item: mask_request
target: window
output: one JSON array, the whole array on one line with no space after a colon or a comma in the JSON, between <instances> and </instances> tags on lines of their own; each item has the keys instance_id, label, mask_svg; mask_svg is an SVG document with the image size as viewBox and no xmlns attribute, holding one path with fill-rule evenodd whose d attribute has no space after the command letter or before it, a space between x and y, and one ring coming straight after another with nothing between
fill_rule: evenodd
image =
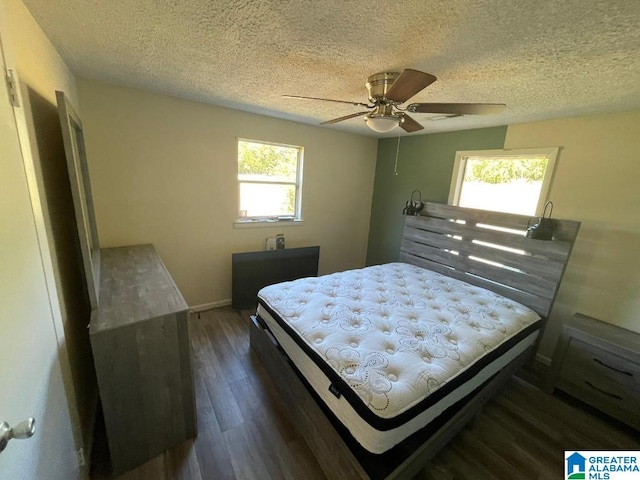
<instances>
[{"instance_id":1,"label":"window","mask_svg":"<svg viewBox=\"0 0 640 480\"><path fill-rule=\"evenodd\" d=\"M301 220L302 157L303 153L303 147L276 144L238 139L238 145L239 221Z\"/></svg>"},{"instance_id":2,"label":"window","mask_svg":"<svg viewBox=\"0 0 640 480\"><path fill-rule=\"evenodd\" d=\"M449 203L457 206L534 216L542 213L542 209L546 201L559 147L550 148L507 150L457 151L449 198Z\"/></svg>"}]
</instances>

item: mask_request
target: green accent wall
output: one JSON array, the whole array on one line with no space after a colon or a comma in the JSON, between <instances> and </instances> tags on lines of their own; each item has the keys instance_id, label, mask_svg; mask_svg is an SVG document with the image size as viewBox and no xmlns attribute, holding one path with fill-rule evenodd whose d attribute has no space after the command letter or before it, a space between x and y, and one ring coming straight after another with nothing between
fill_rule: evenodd
<instances>
[{"instance_id":1,"label":"green accent wall","mask_svg":"<svg viewBox=\"0 0 640 480\"><path fill-rule=\"evenodd\" d=\"M447 204L456 151L466 150L503 149L507 126L489 128L401 137L397 164L397 176L394 172L398 142L398 138L387 138L378 140L377 158L366 263L371 265L395 261L398 259L404 222L402 211L413 190L417 189L421 191L423 200Z\"/></svg>"}]
</instances>

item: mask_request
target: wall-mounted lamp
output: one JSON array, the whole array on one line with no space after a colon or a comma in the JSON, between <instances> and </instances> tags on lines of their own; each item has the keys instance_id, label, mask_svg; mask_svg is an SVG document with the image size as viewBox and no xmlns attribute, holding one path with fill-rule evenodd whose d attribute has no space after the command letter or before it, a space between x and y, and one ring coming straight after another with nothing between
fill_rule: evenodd
<instances>
[{"instance_id":1,"label":"wall-mounted lamp","mask_svg":"<svg viewBox=\"0 0 640 480\"><path fill-rule=\"evenodd\" d=\"M550 240L553 238L554 228L555 227L553 219L551 217L553 209L553 202L547 201L544 207L542 216L538 219L538 223L532 225L528 224L525 237L529 238L543 240ZM546 215L548 206L550 208L548 218Z\"/></svg>"},{"instance_id":2,"label":"wall-mounted lamp","mask_svg":"<svg viewBox=\"0 0 640 480\"><path fill-rule=\"evenodd\" d=\"M403 215L414 216L418 215L420 211L424 209L424 204L421 199L421 192L418 190L414 190L411 195L411 199L406 202L405 206L402 211ZM417 193L417 200L415 197Z\"/></svg>"}]
</instances>

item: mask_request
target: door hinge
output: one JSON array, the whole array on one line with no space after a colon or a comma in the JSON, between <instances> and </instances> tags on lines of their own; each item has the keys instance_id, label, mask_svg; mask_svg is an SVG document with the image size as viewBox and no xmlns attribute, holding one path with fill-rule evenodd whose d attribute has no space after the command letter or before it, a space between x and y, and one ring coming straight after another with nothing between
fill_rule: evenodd
<instances>
[{"instance_id":1,"label":"door hinge","mask_svg":"<svg viewBox=\"0 0 640 480\"><path fill-rule=\"evenodd\" d=\"M82 467L86 466L86 461L85 457L84 450L83 448L79 448L77 451L78 461L80 467Z\"/></svg>"},{"instance_id":2,"label":"door hinge","mask_svg":"<svg viewBox=\"0 0 640 480\"><path fill-rule=\"evenodd\" d=\"M12 70L6 70L6 79L9 95L10 101L13 107L20 107L20 103L18 93L18 87L17 82L15 79L14 74Z\"/></svg>"}]
</instances>

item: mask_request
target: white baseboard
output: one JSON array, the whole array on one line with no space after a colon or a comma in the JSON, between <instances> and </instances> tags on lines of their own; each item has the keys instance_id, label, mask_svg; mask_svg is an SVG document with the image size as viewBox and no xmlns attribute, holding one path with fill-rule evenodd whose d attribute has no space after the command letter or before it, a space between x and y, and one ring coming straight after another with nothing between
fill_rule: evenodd
<instances>
[{"instance_id":1,"label":"white baseboard","mask_svg":"<svg viewBox=\"0 0 640 480\"><path fill-rule=\"evenodd\" d=\"M226 299L204 304L196 305L190 307L191 310L196 313L218 308L229 306L233 303L231 299Z\"/></svg>"},{"instance_id":2,"label":"white baseboard","mask_svg":"<svg viewBox=\"0 0 640 480\"><path fill-rule=\"evenodd\" d=\"M536 356L536 361L548 367L550 367L552 363L552 359L548 356L537 353Z\"/></svg>"}]
</instances>

